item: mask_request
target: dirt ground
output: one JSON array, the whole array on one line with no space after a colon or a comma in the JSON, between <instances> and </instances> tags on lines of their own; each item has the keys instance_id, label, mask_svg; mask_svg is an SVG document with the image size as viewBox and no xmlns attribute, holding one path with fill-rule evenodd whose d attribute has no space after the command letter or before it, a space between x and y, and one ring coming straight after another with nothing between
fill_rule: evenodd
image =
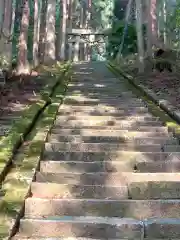
<instances>
[{"instance_id":1,"label":"dirt ground","mask_svg":"<svg viewBox=\"0 0 180 240\"><path fill-rule=\"evenodd\" d=\"M18 78L12 79L5 84L0 90L0 121L2 117L3 118L8 118L8 116L15 117L20 117L21 115L21 111L23 111L26 106L32 103L38 99L39 97L39 93L42 89L45 84L46 83L43 83L42 79L38 77L38 73L35 73L30 76L26 76L22 79Z\"/></svg>"},{"instance_id":2,"label":"dirt ground","mask_svg":"<svg viewBox=\"0 0 180 240\"><path fill-rule=\"evenodd\" d=\"M166 72L161 73L157 72L153 72L147 75L142 76L135 80L138 81L138 82L143 84L147 87L152 90L162 99L164 99L168 101L173 105L175 109L179 109L180 107L180 74L175 73L171 73L164 71Z\"/></svg>"}]
</instances>

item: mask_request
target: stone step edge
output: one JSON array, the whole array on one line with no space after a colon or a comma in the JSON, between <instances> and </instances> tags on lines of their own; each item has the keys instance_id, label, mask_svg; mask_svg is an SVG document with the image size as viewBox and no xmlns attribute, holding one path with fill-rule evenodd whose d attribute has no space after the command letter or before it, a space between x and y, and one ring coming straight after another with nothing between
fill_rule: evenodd
<instances>
[{"instance_id":1,"label":"stone step edge","mask_svg":"<svg viewBox=\"0 0 180 240\"><path fill-rule=\"evenodd\" d=\"M70 183L64 183L54 182L44 181L46 182L39 181L41 182L34 181L31 183L31 187L35 186L36 185L46 185L44 184L55 186L70 186L74 185L84 187L90 187L95 186L104 187L111 188L109 187L116 188L125 187L129 188L131 185L136 184L147 184L149 183L154 184L159 183L159 185L164 184L176 184L180 182L180 173L161 173L163 172L157 173L145 173L147 172L142 173L128 172L123 172L123 174L118 172L110 173L110 177L113 178L119 177L119 184L115 185L109 184L110 185L95 184L97 185L86 184L76 183L78 184ZM75 176L79 176L81 175L87 177L93 177L95 178L100 176L101 173L102 177L104 175L109 175L109 174L108 172L84 173L72 172L64 173L38 172L37 173L36 178L38 178L38 175L43 175L44 177L53 176L70 176L68 175Z\"/></svg>"},{"instance_id":2,"label":"stone step edge","mask_svg":"<svg viewBox=\"0 0 180 240\"><path fill-rule=\"evenodd\" d=\"M45 236L47 237L27 237L21 234L17 234L17 235L11 238L11 240L46 240L50 239L48 240L102 240L102 239L81 237L58 237L59 238L55 237L52 237L49 239L49 237ZM156 239L158 238L141 238L141 240L165 240L161 238ZM111 238L107 238L110 240L115 240L117 239ZM138 238L133 238L133 240L140 240L139 238L137 239ZM173 238L173 240L179 240L179 238ZM123 239L118 239L121 240L125 240Z\"/></svg>"},{"instance_id":3,"label":"stone step edge","mask_svg":"<svg viewBox=\"0 0 180 240\"><path fill-rule=\"evenodd\" d=\"M88 144L94 143L98 143L102 144L113 143L135 144L141 145L144 144L164 144L179 145L179 141L178 139L171 136L157 137L158 136L150 137L133 137L114 135L106 135L104 136L99 134L95 136L78 134L69 134L69 135L61 133L51 133L48 137L48 142L58 142L62 140L64 142L72 142L72 140L76 142L77 143L90 143ZM152 143L148 143L149 140ZM142 142L144 141L145 143Z\"/></svg>"},{"instance_id":4,"label":"stone step edge","mask_svg":"<svg viewBox=\"0 0 180 240\"><path fill-rule=\"evenodd\" d=\"M74 173L74 171L79 165L80 169L82 167L85 169L76 170L77 175L78 174L97 173L101 174L105 173L107 174L118 173L120 174L125 171L129 172L144 173L156 173L156 174L164 172L165 173L178 173L180 169L180 161L178 160L166 160L168 161L159 160L155 162L153 161L133 160L121 161L105 161L101 162L97 161L88 162L80 161L56 161L52 160L46 161L41 160L40 165L40 172L43 173L49 173L53 174L60 173L60 174L65 173L69 174ZM65 167L69 167L69 170L68 168L63 171ZM99 169L95 173L95 168Z\"/></svg>"},{"instance_id":5,"label":"stone step edge","mask_svg":"<svg viewBox=\"0 0 180 240\"><path fill-rule=\"evenodd\" d=\"M112 202L117 203L128 202L130 203L135 202L142 203L146 202L161 203L180 203L180 199L147 199L141 200L143 199L138 200L132 199L101 199L87 198L89 199L84 198L78 199L74 198L70 199L66 198L67 199L59 198L50 198L52 199L47 198L33 197L29 197L25 199L25 202L37 201L42 202L52 202L50 201L59 202L78 202L98 202L105 203L107 202L114 203Z\"/></svg>"},{"instance_id":6,"label":"stone step edge","mask_svg":"<svg viewBox=\"0 0 180 240\"><path fill-rule=\"evenodd\" d=\"M122 227L123 232L127 231L127 236L128 234L128 227L126 231L125 229L129 224L129 229L131 232L131 226L137 226L137 228L134 233L140 232L139 233L139 235L140 239L155 238L160 238L171 239L178 238L180 235L180 219L170 218L160 219L162 218L153 218L141 221L142 220L137 220L129 218L119 218L113 217L115 218L99 217L87 217L81 216L83 217L75 217L67 219L67 218L63 219L61 216L62 219L39 219L25 218L21 219L20 226L21 229L21 224L37 224L35 223L42 224L46 224L50 223L52 224L53 222L57 224L59 223L68 224L95 224L94 228L100 224L104 224L113 226ZM176 229L176 232L172 231ZM124 236L123 239L125 239ZM170 226L170 231L169 229Z\"/></svg>"},{"instance_id":7,"label":"stone step edge","mask_svg":"<svg viewBox=\"0 0 180 240\"><path fill-rule=\"evenodd\" d=\"M69 151L69 152L73 151L78 152L102 152L102 151L111 153L112 151L116 152L119 150L117 149L113 149L110 151L111 150L97 149L95 150L89 149L91 147L93 146L97 148L100 147L105 147L105 145L107 145L113 147L113 146L117 148L125 148L124 151L131 152L132 152L133 148L144 148L142 147L144 146L147 148L145 149L150 148L151 150L154 146L154 149L150 151L154 151L154 153L162 152L166 153L167 151L173 153L180 149L180 145L178 144L140 144L142 145L132 143L127 145L128 144L114 143L80 143L62 142L52 141L50 142L46 142L45 145L45 151L60 152L68 152L68 147L70 148ZM84 147L82 146L87 147L88 149L80 149ZM139 152L139 150L137 149L138 150L134 152ZM79 148L77 149L75 151L75 148ZM64 151L63 149L64 147Z\"/></svg>"}]
</instances>

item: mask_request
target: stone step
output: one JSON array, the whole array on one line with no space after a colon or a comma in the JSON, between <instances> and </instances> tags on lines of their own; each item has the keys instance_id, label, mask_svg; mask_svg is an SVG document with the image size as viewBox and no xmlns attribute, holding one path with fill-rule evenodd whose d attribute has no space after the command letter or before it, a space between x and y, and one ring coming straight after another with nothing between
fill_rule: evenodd
<instances>
[{"instance_id":1,"label":"stone step","mask_svg":"<svg viewBox=\"0 0 180 240\"><path fill-rule=\"evenodd\" d=\"M83 110L84 112L89 111L99 110L111 113L115 112L121 114L134 114L132 115L141 114L147 114L148 117L149 115L148 110L149 109L144 106L139 107L128 105L130 106L124 106L118 103L118 105L113 104L109 106L105 105L103 105L99 103L89 104L89 106L87 102L87 104L81 103L83 104L75 104L77 105L69 104L63 104L60 109L63 110L68 110L69 108L73 111L77 110L75 111Z\"/></svg>"},{"instance_id":2,"label":"stone step","mask_svg":"<svg viewBox=\"0 0 180 240\"><path fill-rule=\"evenodd\" d=\"M86 174L79 175L80 177L78 184L68 184L44 182L33 182L31 186L31 192L33 197L44 198L78 198L113 199L135 199L139 200L148 199L180 199L180 173L172 173L172 175L169 173L144 173L136 173L122 172L124 173L115 174L111 173L107 179L108 173L99 173L98 177L98 173ZM101 182L101 185L93 185L97 182ZM85 178L88 177L91 181L86 184L87 180L89 180ZM174 179L170 179L170 177L174 177ZM85 181L82 181L84 177ZM72 173L72 177L74 176ZM114 181L116 184L115 186Z\"/></svg>"},{"instance_id":3,"label":"stone step","mask_svg":"<svg viewBox=\"0 0 180 240\"><path fill-rule=\"evenodd\" d=\"M19 232L29 237L47 237L45 236L52 237L81 237L85 238L90 237L104 239L112 239L110 238L119 239L141 239L143 235L143 223L140 221L132 219L113 218L91 217L85 216L87 217L71 217L67 218L62 216L55 219L51 218L43 219L21 219Z\"/></svg>"},{"instance_id":4,"label":"stone step","mask_svg":"<svg viewBox=\"0 0 180 240\"><path fill-rule=\"evenodd\" d=\"M40 164L40 171L42 172L59 173L63 173L76 172L80 173L93 172L110 172L134 171L134 169L135 163L131 162L126 162L126 160L122 161L113 161L115 162L109 161L98 161L94 162L74 161L41 161ZM137 163L137 170L141 170L141 165L140 167ZM177 165L178 169L180 169L179 164L180 166L180 161ZM144 170L145 166L143 165L142 169Z\"/></svg>"},{"instance_id":5,"label":"stone step","mask_svg":"<svg viewBox=\"0 0 180 240\"><path fill-rule=\"evenodd\" d=\"M143 221L139 221L142 227L141 230L141 236L137 235L138 234L137 227L135 232L136 234L134 237L132 230L132 225L126 224L123 227L128 229L123 232L122 229L120 233L121 234L117 234L117 227L111 229L116 229L116 234L120 240L125 239L132 239L136 240L140 239L155 240L172 239L177 240L180 238L180 222L178 218L155 218ZM35 221L41 222L41 219L36 220L32 219L27 219L29 225L25 227L21 230L21 234L18 234L16 239L14 236L13 240L21 240L19 239L28 240L41 240L50 239L50 238L43 235L43 239L40 237L36 238L32 232L26 231L26 227L31 229L31 225L33 225L36 232L35 223L31 224L31 220ZM66 238L62 237L58 237L58 239L69 240L98 240L107 239L104 237L99 239L82 237L75 237L76 233L81 236L87 234L86 230L82 231L84 232L79 231L75 231L75 234L71 237ZM92 220L91 222L91 228L89 228L90 232L88 232L88 235L94 236L94 228L92 228ZM64 229L66 225L63 224L63 229L61 228L59 229L57 225L56 231L66 230ZM74 224L66 227L68 228L66 229L72 229L74 233ZM106 228L106 234L109 229L107 225L103 228L100 229L105 231ZM109 237L107 238L111 240L116 239L118 239L113 236L113 238ZM128 220L122 218L121 220L123 221L127 221ZM51 240L57 240L57 238L51 238ZM144 232L146 232L146 236L144 239ZM39 223L37 227L41 227L41 223L40 225ZM47 226L42 225L42 227L47 228ZM72 236L72 231L69 231L71 236ZM42 220L44 223L44 221L48 222L48 220ZM95 230L96 236L98 231L96 231ZM130 229L131 230L131 234L129 234ZM36 233L41 234L39 231ZM89 224L85 226L89 227ZM54 235L52 236L56 237L59 235L55 236ZM81 232L83 234L78 234ZM25 220L23 218L23 220L21 222ZM78 224L78 228L79 230L79 226Z\"/></svg>"},{"instance_id":6,"label":"stone step","mask_svg":"<svg viewBox=\"0 0 180 240\"><path fill-rule=\"evenodd\" d=\"M112 173L104 172L84 173L72 172L64 173L66 172L56 173L49 173L37 172L36 175L36 181L42 183L47 183L45 182L53 183L57 183L75 185L82 183L85 185L103 185L107 184L109 187L109 185L113 185L117 187L122 183L130 183L134 182L136 183L143 182L141 183L156 182L178 182L180 181L180 177L179 173L136 173L124 172L118 173L116 172Z\"/></svg>"},{"instance_id":7,"label":"stone step","mask_svg":"<svg viewBox=\"0 0 180 240\"><path fill-rule=\"evenodd\" d=\"M169 152L146 152L126 151L121 151L107 152L103 151L99 152L75 152L77 151L71 152L67 151L59 152L45 151L43 155L43 159L46 161L51 161L49 160L56 161L82 161L86 162L99 161L122 161L126 160L128 162L133 162L135 163L140 162L144 162L169 161L180 161L180 152L173 152L175 153Z\"/></svg>"},{"instance_id":8,"label":"stone step","mask_svg":"<svg viewBox=\"0 0 180 240\"><path fill-rule=\"evenodd\" d=\"M84 95L88 95L88 93L91 93L98 92L100 96L101 93L109 93L109 95L114 94L118 94L128 98L131 97L135 97L137 96L130 91L126 91L123 89L124 91L122 92L120 91L119 86L115 87L109 87L111 86L103 87L99 87L91 86L87 88L87 86L76 86L78 85L74 86L68 87L68 92L69 94L74 93L79 93L83 94L84 92ZM87 90L88 88L88 92Z\"/></svg>"},{"instance_id":9,"label":"stone step","mask_svg":"<svg viewBox=\"0 0 180 240\"><path fill-rule=\"evenodd\" d=\"M151 173L166 172L180 172L180 162L179 160L177 161L169 161L163 162L165 161L151 162L139 162L135 164L134 169L136 169L137 172L142 172L140 173L147 172ZM131 170L130 166L132 165L128 164L123 168L127 170L128 168L130 172L130 168Z\"/></svg>"},{"instance_id":10,"label":"stone step","mask_svg":"<svg viewBox=\"0 0 180 240\"><path fill-rule=\"evenodd\" d=\"M81 97L79 94L77 98L77 94L71 94L71 100L67 97L66 99L65 97L64 103L68 106L69 106L71 101L75 106L83 103L90 104L95 102L97 106L98 105L101 105L105 107L110 107L112 108L113 103L117 103L120 105L118 106L124 108L131 107L129 108L138 107L143 107L147 106L147 103L142 100L138 100L135 98L129 98L129 99L117 96L112 96L106 95L108 96L103 95L102 97L102 94L100 100L99 97L99 93L96 97L96 95L90 96L86 98ZM75 104L76 103L78 104Z\"/></svg>"},{"instance_id":11,"label":"stone step","mask_svg":"<svg viewBox=\"0 0 180 240\"><path fill-rule=\"evenodd\" d=\"M115 113L116 115L118 112L118 116L120 117L124 117L126 119L132 118L132 117L136 118L134 117L141 118L151 118L152 116L152 114L148 113L141 113L141 112L139 113L131 111L118 110L117 108L106 110L105 108L103 111L101 107L99 107L99 111L97 107L93 109L89 110L90 109L86 109L86 106L79 106L79 110L77 107L77 109L73 109L73 106L71 110L71 114L73 113L77 113L75 112L80 111L82 112L82 115L89 113L90 111L93 112L93 110L96 114L97 116L98 112L98 111L102 113L103 115L106 111L106 113L111 114ZM70 110L69 108L68 110Z\"/></svg>"},{"instance_id":12,"label":"stone step","mask_svg":"<svg viewBox=\"0 0 180 240\"><path fill-rule=\"evenodd\" d=\"M129 107L130 109L135 108L141 108L146 106L145 103L142 103L131 105L131 103L128 104L123 98L105 99L106 98L102 99L103 98L99 99L83 100L79 101L77 97L77 101L76 99L66 99L63 101L64 105L69 106L91 106L104 105L115 106L122 109L127 109Z\"/></svg>"},{"instance_id":13,"label":"stone step","mask_svg":"<svg viewBox=\"0 0 180 240\"><path fill-rule=\"evenodd\" d=\"M119 183L123 183L125 182L125 178L118 173L112 173L110 174L106 172L102 173L102 172L91 173L87 173L69 172L67 173L63 172L59 173L41 172L37 172L36 174L35 181L41 183L47 183L45 182L54 183L59 183L64 184L77 185L81 183L82 182L86 185L104 185L105 183L119 187Z\"/></svg>"},{"instance_id":14,"label":"stone step","mask_svg":"<svg viewBox=\"0 0 180 240\"><path fill-rule=\"evenodd\" d=\"M99 96L102 93L109 93L109 95L114 94L118 94L124 96L132 97L133 96L135 97L136 95L130 90L126 88L127 89L123 88L120 91L120 86L116 85L103 86L99 84L96 84L96 86L91 85L87 86L87 85L82 86L84 85L80 83L73 86L68 86L68 93L70 94L74 92L79 93L84 93L84 95L88 95L88 93L99 93Z\"/></svg>"},{"instance_id":15,"label":"stone step","mask_svg":"<svg viewBox=\"0 0 180 240\"><path fill-rule=\"evenodd\" d=\"M42 218L62 216L83 216L84 212L88 216L115 217L128 218L132 218L142 220L155 217L160 218L180 218L180 200L125 200L93 199L51 199L31 198L27 198L25 202L25 218Z\"/></svg>"},{"instance_id":16,"label":"stone step","mask_svg":"<svg viewBox=\"0 0 180 240\"><path fill-rule=\"evenodd\" d=\"M123 87L124 87L124 84L123 83L119 81L120 80L116 78L108 79L110 78L106 79L102 78L104 79L100 79L99 82L103 84L111 84L115 85L113 84L118 84L118 86ZM79 79L75 78L77 79L72 78L71 83L72 84L76 84L80 82L82 83L80 84L86 84L90 82L90 83L94 83L97 84L97 79L93 78L89 79L85 79L81 78L82 79L78 78Z\"/></svg>"},{"instance_id":17,"label":"stone step","mask_svg":"<svg viewBox=\"0 0 180 240\"><path fill-rule=\"evenodd\" d=\"M141 99L134 98L134 97L128 99L122 100L124 99L122 95L116 94L111 95L107 94L102 94L104 93L98 94L100 93L86 94L88 95L73 93L69 94L67 93L65 97L64 102L69 101L69 102L73 101L82 102L86 101L95 102L106 102L106 104L109 100L109 102L113 101L118 100L119 103L124 104L130 104L135 105L137 104L138 106L147 105L145 101ZM125 101L126 100L128 101Z\"/></svg>"},{"instance_id":18,"label":"stone step","mask_svg":"<svg viewBox=\"0 0 180 240\"><path fill-rule=\"evenodd\" d=\"M78 134L80 135L70 135L66 136L66 135L55 134L51 134L48 138L48 141L66 142L83 143L81 142L88 143L92 143L90 142L97 143L105 143L109 142L114 143L118 143L133 144L131 143L138 144L179 144L179 140L175 139L177 138L165 137L145 137L133 138L129 138L121 136L85 136Z\"/></svg>"},{"instance_id":19,"label":"stone step","mask_svg":"<svg viewBox=\"0 0 180 240\"><path fill-rule=\"evenodd\" d=\"M76 172L80 173L93 172L111 172L109 173L116 172L128 171L133 172L133 171L140 172L180 172L180 161L162 161L154 162L150 161L148 162L135 162L127 161L125 158L124 161L96 161L92 162L76 161L41 161L40 164L40 171L42 172L61 173Z\"/></svg>"},{"instance_id":20,"label":"stone step","mask_svg":"<svg viewBox=\"0 0 180 240\"><path fill-rule=\"evenodd\" d=\"M103 95L107 95L113 98L113 97L115 98L117 96L122 99L128 99L137 98L137 96L133 93L131 91L127 91L126 93L125 89L123 89L124 91L122 92L117 89L113 91L113 89L108 87L109 88L99 88L91 87L87 89L87 88L80 86L79 88L77 87L73 87L69 88L67 94L71 96L72 95L76 96L81 95L88 96L90 97L91 95L91 98L96 96L97 97L100 99L101 99L101 94Z\"/></svg>"},{"instance_id":21,"label":"stone step","mask_svg":"<svg viewBox=\"0 0 180 240\"><path fill-rule=\"evenodd\" d=\"M118 117L120 121L121 120L125 120L130 121L128 120L140 121L138 120L147 121L159 121L159 118L157 117L153 117L152 115L148 114L137 114L126 116L128 115L122 115L122 111L120 109L120 111L116 109L105 109L101 108L97 109L90 109L90 110L82 108L77 109L73 109L67 108L65 109L59 109L59 115L69 116L70 115L77 115L75 116L82 115L99 116L107 116L111 115L113 117Z\"/></svg>"},{"instance_id":22,"label":"stone step","mask_svg":"<svg viewBox=\"0 0 180 240\"><path fill-rule=\"evenodd\" d=\"M61 121L67 121L74 120L93 121L116 121L120 124L127 127L132 126L161 126L164 124L160 121L156 120L152 120L148 121L141 119L139 120L134 118L130 119L125 119L121 117L116 117L109 115L104 115L106 116L100 115L93 115L85 114L87 115L77 114L78 115L73 114L69 115L65 115L57 114L56 116L56 120Z\"/></svg>"},{"instance_id":23,"label":"stone step","mask_svg":"<svg viewBox=\"0 0 180 240\"><path fill-rule=\"evenodd\" d=\"M130 120L125 120L121 119L121 117L102 116L81 115L76 115L74 114L70 116L66 115L60 116L57 115L56 120L56 122L60 122L58 123L65 122L74 122L87 124L88 122L97 123L104 123L104 124L112 126L117 124L124 127L145 127L143 126L155 127L159 126L159 127L163 125L163 123L159 121L139 121L134 119Z\"/></svg>"},{"instance_id":24,"label":"stone step","mask_svg":"<svg viewBox=\"0 0 180 240\"><path fill-rule=\"evenodd\" d=\"M127 91L127 87L125 87L125 85L120 83L119 81L119 83L116 81L110 81L108 80L99 82L98 84L96 79L96 82L95 80L93 81L73 81L75 82L71 81L68 85L68 88L75 87L86 87L87 89L93 87L98 88L96 89L102 88L106 88L110 87L111 88L117 87L121 87L126 90L123 91Z\"/></svg>"},{"instance_id":25,"label":"stone step","mask_svg":"<svg viewBox=\"0 0 180 240\"><path fill-rule=\"evenodd\" d=\"M154 218L152 219L151 219L144 221L145 227L146 236L151 240L156 239L176 239L176 240L180 238L180 222L179 218L162 218L156 219L158 218Z\"/></svg>"},{"instance_id":26,"label":"stone step","mask_svg":"<svg viewBox=\"0 0 180 240\"><path fill-rule=\"evenodd\" d=\"M75 82L71 81L68 85L68 88L74 87L78 86L76 87L86 87L87 89L93 87L97 88L97 89L101 88L105 88L109 87L112 88L117 87L121 87L126 90L123 91L127 91L127 87L125 87L125 85L120 83L119 81L119 83L116 81L110 81L108 80L99 82L98 84L96 79L96 82L94 78L94 81L73 81Z\"/></svg>"},{"instance_id":27,"label":"stone step","mask_svg":"<svg viewBox=\"0 0 180 240\"><path fill-rule=\"evenodd\" d=\"M15 236L10 239L13 240L103 240L101 239L90 238L78 237L72 237L68 238L70 237L66 238L67 237L63 238L65 237L58 237L58 239L55 237L56 238L52 237L50 238L46 236L47 237L31 237L33 238L23 235L25 234L16 234ZM114 239L109 239L112 240Z\"/></svg>"},{"instance_id":28,"label":"stone step","mask_svg":"<svg viewBox=\"0 0 180 240\"><path fill-rule=\"evenodd\" d=\"M149 152L179 152L180 150L180 145L171 145L151 144L150 145L144 144L139 145L131 144L124 144L104 143L72 143L56 142L53 142L49 143L45 143L45 151L52 152L50 153L63 151L76 152L99 152L106 151L104 152L121 151L135 151L140 152L138 151Z\"/></svg>"},{"instance_id":29,"label":"stone step","mask_svg":"<svg viewBox=\"0 0 180 240\"><path fill-rule=\"evenodd\" d=\"M102 100L107 99L112 100L117 99L126 98L126 96L129 96L129 100L131 100L131 98L136 98L137 102L146 102L142 99L139 100L133 92L126 89L122 89L122 92L118 91L117 93L117 91L109 93L110 92L104 92L100 91L103 89L104 91L104 88L100 87L102 88L97 88L101 90L99 91L101 92L95 91L92 93L91 91L89 94L88 90L83 88L83 90L82 92L77 89L77 91L67 91L67 93L65 97L65 99L73 100L74 99L82 101L83 100L96 100L94 99ZM92 89L91 86L90 89ZM87 91L84 91L85 90Z\"/></svg>"},{"instance_id":30,"label":"stone step","mask_svg":"<svg viewBox=\"0 0 180 240\"><path fill-rule=\"evenodd\" d=\"M117 121L101 120L97 120L95 121L90 118L88 119L90 120L64 120L64 121L57 119L55 121L55 127L58 128L90 128L107 129L107 128L123 130L139 131L146 132L150 131L153 132L168 132L168 128L164 126L146 126L136 125L132 126L124 125L121 124L121 121Z\"/></svg>"},{"instance_id":31,"label":"stone step","mask_svg":"<svg viewBox=\"0 0 180 240\"><path fill-rule=\"evenodd\" d=\"M84 185L76 184L78 185L70 184L51 183L47 182L46 183L42 182L32 182L31 187L31 193L33 197L44 198L64 198L62 199L69 198L93 198L97 199L101 198L114 199L127 199L128 197L128 189L126 184L122 182L123 183L119 183L119 186L115 186L111 185L108 186L104 185Z\"/></svg>"},{"instance_id":32,"label":"stone step","mask_svg":"<svg viewBox=\"0 0 180 240\"><path fill-rule=\"evenodd\" d=\"M173 136L172 132L168 132L167 128L162 128L160 129L165 131L163 132L154 132L150 130L152 129L147 129L150 131L144 132L140 131L136 131L122 130L116 129L109 127L106 129L100 129L92 127L90 128L63 128L56 125L51 129L51 133L54 134L65 135L63 136L72 135L91 136L95 137L98 136L109 137L107 136L116 137L118 136L123 138L130 139L146 137L173 137Z\"/></svg>"}]
</instances>

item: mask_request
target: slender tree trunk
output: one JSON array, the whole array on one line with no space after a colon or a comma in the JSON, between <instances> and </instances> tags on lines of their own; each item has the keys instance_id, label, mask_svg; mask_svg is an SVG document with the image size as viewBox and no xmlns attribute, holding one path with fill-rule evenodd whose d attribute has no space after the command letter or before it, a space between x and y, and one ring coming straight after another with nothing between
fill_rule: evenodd
<instances>
[{"instance_id":1,"label":"slender tree trunk","mask_svg":"<svg viewBox=\"0 0 180 240\"><path fill-rule=\"evenodd\" d=\"M71 32L72 30L73 23L72 19L72 16L74 12L73 13L73 8L74 0L69 0L69 4L68 19L68 27ZM72 60L72 51L73 45L74 44L70 43L69 44L68 59L71 60Z\"/></svg>"},{"instance_id":2,"label":"slender tree trunk","mask_svg":"<svg viewBox=\"0 0 180 240\"><path fill-rule=\"evenodd\" d=\"M147 16L147 57L152 57L152 18L150 10L151 12L151 0L146 0L146 6L147 12L146 10Z\"/></svg>"},{"instance_id":3,"label":"slender tree trunk","mask_svg":"<svg viewBox=\"0 0 180 240\"><path fill-rule=\"evenodd\" d=\"M5 4L4 0L1 0L0 3L0 31L2 29L4 17Z\"/></svg>"},{"instance_id":4,"label":"slender tree trunk","mask_svg":"<svg viewBox=\"0 0 180 240\"><path fill-rule=\"evenodd\" d=\"M136 24L137 32L138 48L139 68L139 72L144 72L144 44L142 30L142 4L141 0L136 0Z\"/></svg>"},{"instance_id":5,"label":"slender tree trunk","mask_svg":"<svg viewBox=\"0 0 180 240\"><path fill-rule=\"evenodd\" d=\"M158 30L156 29L158 28L157 24L158 26L157 21L157 13L156 15L157 8L157 0L151 0L151 10L152 26L152 41L153 45L158 46L159 46L158 37Z\"/></svg>"},{"instance_id":6,"label":"slender tree trunk","mask_svg":"<svg viewBox=\"0 0 180 240\"><path fill-rule=\"evenodd\" d=\"M45 52L44 61L46 64L50 64L54 62L56 58L55 55L56 54L55 49L56 42L55 29L55 24L56 6L56 0L48 0L47 8L46 23L46 35L45 48Z\"/></svg>"},{"instance_id":7,"label":"slender tree trunk","mask_svg":"<svg viewBox=\"0 0 180 240\"><path fill-rule=\"evenodd\" d=\"M60 58L61 60L65 60L65 55L66 39L66 26L68 18L67 15L67 0L60 0L60 17L61 15L60 19L61 23L60 21L60 30L61 34L60 39Z\"/></svg>"},{"instance_id":8,"label":"slender tree trunk","mask_svg":"<svg viewBox=\"0 0 180 240\"><path fill-rule=\"evenodd\" d=\"M168 48L169 42L168 43L167 28L167 1L165 0L163 0L163 28L164 26L163 33L163 38L164 42L163 40L165 48Z\"/></svg>"},{"instance_id":9,"label":"slender tree trunk","mask_svg":"<svg viewBox=\"0 0 180 240\"><path fill-rule=\"evenodd\" d=\"M56 60L59 61L60 59L60 48L61 30L60 23L61 25L60 20L61 16L60 15L61 10L60 7L60 0L58 0L56 3L56 8L58 8L58 15L56 19L56 35L57 33L56 38L56 50L55 48L56 52Z\"/></svg>"},{"instance_id":10,"label":"slender tree trunk","mask_svg":"<svg viewBox=\"0 0 180 240\"><path fill-rule=\"evenodd\" d=\"M20 29L22 16L22 13L24 0L16 0L15 5L15 15L14 24L13 45L13 55L16 56L18 55L18 41L20 33Z\"/></svg>"},{"instance_id":11,"label":"slender tree trunk","mask_svg":"<svg viewBox=\"0 0 180 240\"><path fill-rule=\"evenodd\" d=\"M38 55L39 37L39 12L40 8L39 10L38 0L34 0L34 31L33 46L33 64L35 68L37 66L39 62Z\"/></svg>"},{"instance_id":12,"label":"slender tree trunk","mask_svg":"<svg viewBox=\"0 0 180 240\"><path fill-rule=\"evenodd\" d=\"M41 12L40 17L40 27L39 44L38 54L39 56L39 62L42 63L44 62L45 45L45 41L46 27L46 20L47 4L47 0L41 0L43 1L42 4Z\"/></svg>"},{"instance_id":13,"label":"slender tree trunk","mask_svg":"<svg viewBox=\"0 0 180 240\"><path fill-rule=\"evenodd\" d=\"M29 20L30 11L29 6L29 2L28 0L24 0L23 10L22 15L21 26L19 39L18 54L18 62L17 73L18 75L25 74L29 74L30 72L29 65L27 57L28 56L27 41L28 34Z\"/></svg>"},{"instance_id":14,"label":"slender tree trunk","mask_svg":"<svg viewBox=\"0 0 180 240\"><path fill-rule=\"evenodd\" d=\"M7 0L5 1L4 10L4 20L2 25L1 34L1 42L0 46L1 46L0 52L4 59L6 64L7 69L8 68L11 62L12 56L12 47L11 36L12 38L11 25L13 24L12 21L12 0Z\"/></svg>"}]
</instances>

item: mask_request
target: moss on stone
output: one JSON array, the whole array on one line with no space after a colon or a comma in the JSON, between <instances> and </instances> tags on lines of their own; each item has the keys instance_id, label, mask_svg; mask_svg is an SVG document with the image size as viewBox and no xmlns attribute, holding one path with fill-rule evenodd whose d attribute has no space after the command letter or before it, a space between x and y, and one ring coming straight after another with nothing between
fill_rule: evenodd
<instances>
[{"instance_id":1,"label":"moss on stone","mask_svg":"<svg viewBox=\"0 0 180 240\"><path fill-rule=\"evenodd\" d=\"M4 195L0 201L0 236L2 236L2 239L6 239L10 234L23 208L25 198L28 196L30 186L40 159L49 130L50 131L55 119L60 104L62 103L63 97L66 91L66 88L64 84L59 84L53 93L51 99L52 99L52 103L46 107L45 111L43 112L31 134L30 139L31 141L25 153L19 155L19 158L16 159L14 166L6 177L3 183L2 188ZM69 75L68 74L64 80L68 83L68 79Z\"/></svg>"},{"instance_id":2,"label":"moss on stone","mask_svg":"<svg viewBox=\"0 0 180 240\"><path fill-rule=\"evenodd\" d=\"M0 179L3 174L4 171L11 161L15 151L20 145L23 141L26 135L27 135L37 119L39 114L44 107L52 102L51 96L53 93L54 89L57 85L61 83L61 89L60 93L64 93L63 92L66 87L66 80L69 76L71 64L66 64L68 65L63 66L60 68L56 69L56 73L54 78L55 80L54 81L50 80L48 84L45 86L43 92L41 92L41 99L36 103L32 105L26 109L24 111L21 118L14 123L8 135L1 138L0 141Z\"/></svg>"}]
</instances>

